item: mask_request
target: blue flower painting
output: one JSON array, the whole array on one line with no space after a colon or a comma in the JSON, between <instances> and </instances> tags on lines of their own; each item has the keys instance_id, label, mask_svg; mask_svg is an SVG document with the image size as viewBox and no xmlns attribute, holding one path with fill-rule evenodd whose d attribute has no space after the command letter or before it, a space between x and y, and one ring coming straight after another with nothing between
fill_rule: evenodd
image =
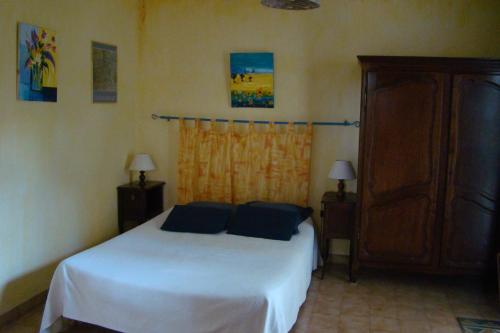
<instances>
[{"instance_id":1,"label":"blue flower painting","mask_svg":"<svg viewBox=\"0 0 500 333\"><path fill-rule=\"evenodd\" d=\"M18 28L18 99L28 101L36 101L57 102L57 80L56 73L57 53L55 34L47 29L23 23L19 23Z\"/></svg>"},{"instance_id":2,"label":"blue flower painting","mask_svg":"<svg viewBox=\"0 0 500 333\"><path fill-rule=\"evenodd\" d=\"M231 107L274 108L274 64L273 53L233 53L230 55L231 89Z\"/></svg>"}]
</instances>

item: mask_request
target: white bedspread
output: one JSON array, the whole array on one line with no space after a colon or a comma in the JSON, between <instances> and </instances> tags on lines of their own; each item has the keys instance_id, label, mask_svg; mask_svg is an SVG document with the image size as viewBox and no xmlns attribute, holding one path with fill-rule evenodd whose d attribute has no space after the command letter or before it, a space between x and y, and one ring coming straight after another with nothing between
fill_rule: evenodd
<instances>
[{"instance_id":1,"label":"white bedspread","mask_svg":"<svg viewBox=\"0 0 500 333\"><path fill-rule=\"evenodd\" d=\"M311 277L311 272L316 266L316 251L313 228L310 223L302 223L299 227L300 233L287 242L223 234L211 235L166 232L159 229L169 212L167 211L150 221L130 231L97 246L73 256L61 262L55 272L51 284L40 330L46 332L52 324L62 317L94 324L123 332L156 332L189 333L200 332L255 333L288 332L295 323L300 306L304 302Z\"/></svg>"}]
</instances>

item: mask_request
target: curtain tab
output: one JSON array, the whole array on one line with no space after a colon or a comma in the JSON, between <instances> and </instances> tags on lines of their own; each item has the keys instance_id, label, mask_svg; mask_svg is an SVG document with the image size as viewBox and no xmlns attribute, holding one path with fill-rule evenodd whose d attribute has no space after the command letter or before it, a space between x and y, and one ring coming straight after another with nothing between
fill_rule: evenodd
<instances>
[{"instance_id":1,"label":"curtain tab","mask_svg":"<svg viewBox=\"0 0 500 333\"><path fill-rule=\"evenodd\" d=\"M312 122L308 121L310 122L307 122L306 131L306 133L312 137L313 130L313 126Z\"/></svg>"},{"instance_id":2,"label":"curtain tab","mask_svg":"<svg viewBox=\"0 0 500 333\"><path fill-rule=\"evenodd\" d=\"M253 120L250 120L249 122L248 129L249 131L253 131L255 129L255 125Z\"/></svg>"}]
</instances>

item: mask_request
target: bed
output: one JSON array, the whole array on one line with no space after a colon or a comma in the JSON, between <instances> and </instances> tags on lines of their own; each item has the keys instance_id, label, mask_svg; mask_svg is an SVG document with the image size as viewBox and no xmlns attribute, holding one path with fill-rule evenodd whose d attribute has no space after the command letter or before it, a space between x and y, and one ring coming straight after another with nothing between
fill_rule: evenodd
<instances>
[{"instance_id":1,"label":"bed","mask_svg":"<svg viewBox=\"0 0 500 333\"><path fill-rule=\"evenodd\" d=\"M41 325L41 332L53 331L62 317L93 324L122 332L180 332L275 333L288 332L296 321L299 309L305 300L311 277L311 271L316 268L316 250L314 229L310 218L299 225L299 233L289 241L280 241L232 235L224 233L214 235L168 232L160 230L161 225L171 211L166 211L155 218L132 230L99 245L68 258L60 263L53 276Z\"/></svg>"}]
</instances>

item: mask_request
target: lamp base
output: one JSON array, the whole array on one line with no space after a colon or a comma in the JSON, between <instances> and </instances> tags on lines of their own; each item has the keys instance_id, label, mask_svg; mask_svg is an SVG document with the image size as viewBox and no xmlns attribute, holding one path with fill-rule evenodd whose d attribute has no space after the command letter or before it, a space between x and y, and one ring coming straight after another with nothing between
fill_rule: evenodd
<instances>
[{"instance_id":1,"label":"lamp base","mask_svg":"<svg viewBox=\"0 0 500 333\"><path fill-rule=\"evenodd\" d=\"M345 199L345 195L346 195L344 190L345 188L345 184L343 179L340 179L337 186L338 188L338 190L336 196L339 201L343 201Z\"/></svg>"},{"instance_id":2,"label":"lamp base","mask_svg":"<svg viewBox=\"0 0 500 333\"><path fill-rule=\"evenodd\" d=\"M146 184L145 179L146 181L145 172L146 171L140 171L139 181L139 185L142 187L144 187Z\"/></svg>"}]
</instances>

